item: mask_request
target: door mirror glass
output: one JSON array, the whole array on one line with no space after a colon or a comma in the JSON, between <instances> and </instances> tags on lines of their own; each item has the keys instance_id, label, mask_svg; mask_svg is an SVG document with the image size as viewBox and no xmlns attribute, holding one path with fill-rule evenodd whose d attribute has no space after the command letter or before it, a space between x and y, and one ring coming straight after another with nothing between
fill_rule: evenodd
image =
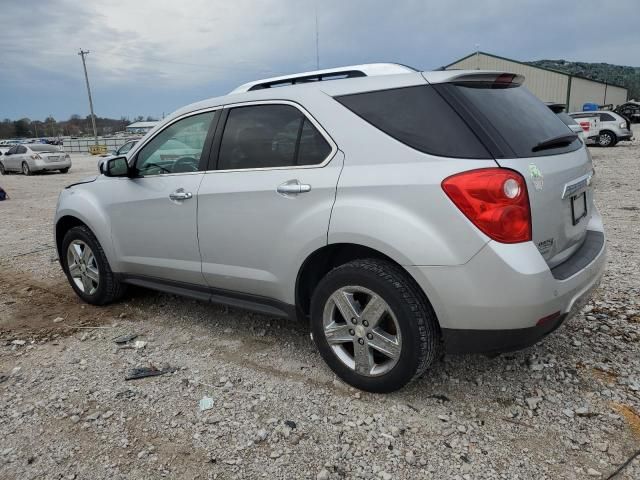
<instances>
[{"instance_id":1,"label":"door mirror glass","mask_svg":"<svg viewBox=\"0 0 640 480\"><path fill-rule=\"evenodd\" d=\"M110 177L124 177L129 175L129 166L126 157L116 157L109 160L101 164L101 171L105 176Z\"/></svg>"}]
</instances>

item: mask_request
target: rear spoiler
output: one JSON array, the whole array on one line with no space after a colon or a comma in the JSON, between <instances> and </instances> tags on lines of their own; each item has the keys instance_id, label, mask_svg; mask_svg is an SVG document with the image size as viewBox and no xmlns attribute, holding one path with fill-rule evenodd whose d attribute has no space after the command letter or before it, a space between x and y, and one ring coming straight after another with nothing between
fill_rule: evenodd
<instances>
[{"instance_id":1,"label":"rear spoiler","mask_svg":"<svg viewBox=\"0 0 640 480\"><path fill-rule=\"evenodd\" d=\"M519 86L523 84L525 80L525 76L508 72L500 71L464 70L446 70L448 71L428 72L423 72L423 75L429 83L444 83L467 84L481 83L485 84L490 83L500 87L515 86Z\"/></svg>"}]
</instances>

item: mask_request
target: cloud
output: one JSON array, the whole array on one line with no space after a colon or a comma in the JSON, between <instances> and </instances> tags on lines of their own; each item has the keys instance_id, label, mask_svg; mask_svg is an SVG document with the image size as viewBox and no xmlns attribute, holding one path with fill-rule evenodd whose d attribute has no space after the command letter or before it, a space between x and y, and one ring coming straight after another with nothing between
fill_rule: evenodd
<instances>
[{"instance_id":1,"label":"cloud","mask_svg":"<svg viewBox=\"0 0 640 480\"><path fill-rule=\"evenodd\" d=\"M603 35L601 10L553 0L509 2L505 0L481 0L471 3L465 0L233 0L191 0L183 3L172 0L116 0L97 2L74 0L4 0L2 10L3 23L0 32L0 58L2 85L0 89L0 116L43 116L51 112L40 109L44 104L58 116L87 111L81 62L76 52L81 48L91 50L87 62L98 113L112 116L161 113L197 99L224 93L238 84L255 79L315 68L315 7L318 11L321 67L380 61L394 61L428 69L447 64L473 51L478 43L482 50L522 60L552 58L640 65L636 20L628 13L635 10L637 0L618 0L607 8L608 18L615 19L616 27Z\"/></svg>"}]
</instances>

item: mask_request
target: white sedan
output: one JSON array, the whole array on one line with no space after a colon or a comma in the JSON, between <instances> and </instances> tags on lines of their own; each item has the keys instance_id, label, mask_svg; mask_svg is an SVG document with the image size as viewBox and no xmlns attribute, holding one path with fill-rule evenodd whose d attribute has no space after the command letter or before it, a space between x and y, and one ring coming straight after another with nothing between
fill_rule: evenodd
<instances>
[{"instance_id":1,"label":"white sedan","mask_svg":"<svg viewBox=\"0 0 640 480\"><path fill-rule=\"evenodd\" d=\"M35 172L44 171L58 170L62 173L67 173L72 165L70 156L56 146L45 144L24 144L12 146L0 159L0 174L13 171L17 172L21 172L25 175L30 175Z\"/></svg>"}]
</instances>

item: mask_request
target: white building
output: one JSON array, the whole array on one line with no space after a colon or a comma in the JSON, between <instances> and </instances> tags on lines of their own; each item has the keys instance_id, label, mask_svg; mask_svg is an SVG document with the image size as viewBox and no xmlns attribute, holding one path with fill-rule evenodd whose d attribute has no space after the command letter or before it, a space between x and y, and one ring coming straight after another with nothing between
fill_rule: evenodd
<instances>
[{"instance_id":1,"label":"white building","mask_svg":"<svg viewBox=\"0 0 640 480\"><path fill-rule=\"evenodd\" d=\"M157 125L158 122L154 121L149 121L145 122L135 122L127 126L126 129L127 133L138 134L145 134Z\"/></svg>"},{"instance_id":2,"label":"white building","mask_svg":"<svg viewBox=\"0 0 640 480\"><path fill-rule=\"evenodd\" d=\"M593 103L601 105L611 104L615 106L625 103L628 98L628 92L626 88L608 83L588 79L580 76L572 75L549 69L534 66L510 59L483 52L478 52L471 54L444 67L448 70L455 69L481 69L502 71L524 75L526 87L543 101L568 105L568 111L581 111L585 103Z\"/></svg>"}]
</instances>

